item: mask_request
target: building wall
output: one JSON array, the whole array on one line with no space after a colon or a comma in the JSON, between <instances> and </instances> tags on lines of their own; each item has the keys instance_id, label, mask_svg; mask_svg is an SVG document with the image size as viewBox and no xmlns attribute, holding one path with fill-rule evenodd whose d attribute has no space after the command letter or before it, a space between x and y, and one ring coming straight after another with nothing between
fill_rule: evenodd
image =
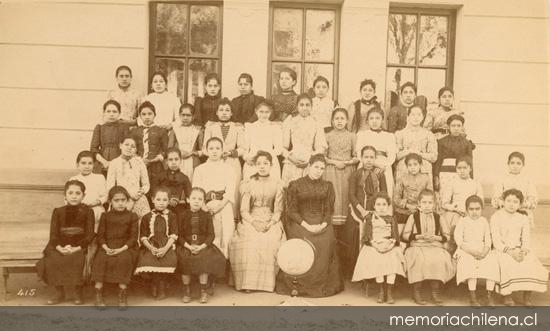
<instances>
[{"instance_id":1,"label":"building wall","mask_svg":"<svg viewBox=\"0 0 550 331\"><path fill-rule=\"evenodd\" d=\"M108 90L114 85L114 69L121 64L128 64L134 71L134 86L146 93L148 60L148 4L143 0L112 2L85 2L67 1L27 5L12 3L0 3L0 95L4 110L0 126L0 152L2 156L0 183L8 181L40 183L48 181L49 176L7 178L13 168L55 170L73 168L75 153L88 147L92 126L100 120L102 103ZM424 0L426 6L450 6L457 9L454 85L458 107L466 112L468 133L478 146L475 152L475 173L487 189L506 171L506 157L513 149L524 152L527 159L526 171L536 182L542 198L550 200L550 182L548 172L550 161L549 113L550 95L549 17L546 0L495 0ZM386 58L387 24L390 2L386 0L344 0L341 11L339 91L338 100L346 106L358 97L358 83L367 77L377 81L379 98L383 98ZM236 80L239 72L250 72L255 79L255 92L265 95L267 79L269 0L225 0L223 8L223 35L222 82L224 95L231 97L237 95ZM399 4L417 4L419 0L401 0Z\"/></svg>"}]
</instances>

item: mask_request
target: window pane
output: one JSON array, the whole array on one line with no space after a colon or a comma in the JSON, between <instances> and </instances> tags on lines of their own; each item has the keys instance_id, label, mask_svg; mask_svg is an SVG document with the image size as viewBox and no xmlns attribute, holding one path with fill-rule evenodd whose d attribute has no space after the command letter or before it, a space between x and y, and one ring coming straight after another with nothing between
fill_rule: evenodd
<instances>
[{"instance_id":1,"label":"window pane","mask_svg":"<svg viewBox=\"0 0 550 331\"><path fill-rule=\"evenodd\" d=\"M416 43L417 29L417 15L393 14L389 14L388 39L387 59L388 63L409 64L415 64Z\"/></svg>"},{"instance_id":2,"label":"window pane","mask_svg":"<svg viewBox=\"0 0 550 331\"><path fill-rule=\"evenodd\" d=\"M414 69L410 68L396 68L388 67L386 75L386 98L385 103L388 107L386 108L392 107L399 102L399 90L401 86L405 83L409 81L414 83Z\"/></svg>"},{"instance_id":3,"label":"window pane","mask_svg":"<svg viewBox=\"0 0 550 331\"><path fill-rule=\"evenodd\" d=\"M333 91L332 93L334 87L333 82L333 65L329 64L305 64L305 70L304 79L305 83L303 91L309 91L313 86L314 81L318 76L322 76L328 79L329 83L329 95L333 96Z\"/></svg>"},{"instance_id":4,"label":"window pane","mask_svg":"<svg viewBox=\"0 0 550 331\"><path fill-rule=\"evenodd\" d=\"M333 61L334 57L335 22L335 12L326 10L307 10L306 15L306 41L305 48L306 60L310 60Z\"/></svg>"},{"instance_id":5,"label":"window pane","mask_svg":"<svg viewBox=\"0 0 550 331\"><path fill-rule=\"evenodd\" d=\"M273 14L273 56L277 58L292 59L300 60L302 56L302 41L303 11L299 9L287 9L275 8Z\"/></svg>"},{"instance_id":6,"label":"window pane","mask_svg":"<svg viewBox=\"0 0 550 331\"><path fill-rule=\"evenodd\" d=\"M194 103L195 96L203 96L205 92L204 87L205 89L204 79L207 74L213 72L217 72L217 60L192 59L189 61L188 86L188 103Z\"/></svg>"},{"instance_id":7,"label":"window pane","mask_svg":"<svg viewBox=\"0 0 550 331\"><path fill-rule=\"evenodd\" d=\"M183 55L186 53L187 35L187 5L177 4L158 4L157 7L156 19L155 54Z\"/></svg>"},{"instance_id":8,"label":"window pane","mask_svg":"<svg viewBox=\"0 0 550 331\"><path fill-rule=\"evenodd\" d=\"M419 44L419 60L420 64L429 65L446 65L447 61L448 21L447 17L443 16L421 16Z\"/></svg>"},{"instance_id":9,"label":"window pane","mask_svg":"<svg viewBox=\"0 0 550 331\"><path fill-rule=\"evenodd\" d=\"M282 69L286 67L290 68L297 73L297 83L294 88L296 93L300 93L301 79L301 63L278 63L274 62L272 65L272 90L271 94L273 95L278 94L280 90L278 80L279 82L279 75Z\"/></svg>"},{"instance_id":10,"label":"window pane","mask_svg":"<svg viewBox=\"0 0 550 331\"><path fill-rule=\"evenodd\" d=\"M185 64L184 60L172 59L161 58L157 58L155 64L155 70L160 71L166 74L168 80L167 85L168 91L177 93L178 97L183 97L184 93L184 72Z\"/></svg>"},{"instance_id":11,"label":"window pane","mask_svg":"<svg viewBox=\"0 0 550 331\"><path fill-rule=\"evenodd\" d=\"M438 92L441 87L445 86L446 78L446 70L436 69L418 69L418 95L423 95L428 98L428 103L438 103Z\"/></svg>"},{"instance_id":12,"label":"window pane","mask_svg":"<svg viewBox=\"0 0 550 331\"><path fill-rule=\"evenodd\" d=\"M191 6L191 32L190 51L195 54L208 55L216 55L218 51L218 34L219 8L216 6Z\"/></svg>"}]
</instances>

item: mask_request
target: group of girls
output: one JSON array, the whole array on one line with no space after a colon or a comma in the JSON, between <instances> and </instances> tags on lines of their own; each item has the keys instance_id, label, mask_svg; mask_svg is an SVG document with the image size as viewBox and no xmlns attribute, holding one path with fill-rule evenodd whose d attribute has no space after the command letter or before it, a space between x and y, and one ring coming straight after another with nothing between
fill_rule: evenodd
<instances>
[{"instance_id":1,"label":"group of girls","mask_svg":"<svg viewBox=\"0 0 550 331\"><path fill-rule=\"evenodd\" d=\"M413 297L417 304L425 304L421 294L422 281L429 281L434 302L441 305L440 285L456 276L457 284L467 280L473 305L478 304L475 295L476 278L485 278L489 292L495 288L505 296L505 304L511 304L510 292L525 291L523 304L531 305L530 291L546 291L547 272L529 250L529 221L537 202L535 186L521 173L525 160L519 151L509 155L510 173L495 189L493 204L498 209L489 222L481 216L483 194L479 181L472 179L472 142L466 138L463 115L453 107L453 91L445 86L439 92L439 107L428 111L416 101L416 86L409 82L400 87L401 102L390 110L387 118L376 98L376 83L369 79L360 83L361 98L345 110L329 97L329 80L319 76L311 87L316 96L295 93L297 75L289 68L279 74L280 92L269 101L254 94L252 76L243 73L238 80L240 96L231 100L220 97L221 83L216 73L205 75L205 96L196 98L194 105L184 104L166 89L167 76L157 71L150 82L153 92L138 102L138 95L131 89L131 69L123 65L116 70L118 88L108 94L110 98L103 106L104 122L94 129L90 150L78 154L77 163L80 173L65 185L66 205L53 211L50 239L41 268L43 279L57 289L49 304L57 304L65 298L64 286L75 287L75 303L82 303L82 286L87 277L95 282L97 307L104 307L103 283L118 283L120 307L127 307L126 290L133 273L152 280L152 293L158 300L166 297L165 289L169 274L181 274L184 303L191 300L190 282L193 276L199 276L202 303L213 293L213 278L228 278L237 290L291 292L293 280L277 267L276 254L284 239L307 238L317 249L315 269L300 285L300 295L319 297L333 295L343 290L343 277L357 281L373 279L379 284L378 302L394 303L392 288L397 275L407 277L414 288ZM495 304L489 294L489 306Z\"/></svg>"}]
</instances>

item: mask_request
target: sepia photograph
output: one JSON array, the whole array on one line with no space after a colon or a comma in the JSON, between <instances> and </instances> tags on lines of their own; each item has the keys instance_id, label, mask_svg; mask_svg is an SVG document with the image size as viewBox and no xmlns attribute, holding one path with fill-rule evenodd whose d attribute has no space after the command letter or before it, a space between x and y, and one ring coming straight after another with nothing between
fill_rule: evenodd
<instances>
[{"instance_id":1,"label":"sepia photograph","mask_svg":"<svg viewBox=\"0 0 550 331\"><path fill-rule=\"evenodd\" d=\"M100 310L129 310L134 306L195 306L206 307L227 306L369 306L397 310L400 306L529 307L550 306L549 279L550 259L550 3L546 0L223 0L153 1L139 0L31 1L1 0L0 5L0 98L3 104L0 132L0 266L3 278L0 307L83 306Z\"/></svg>"}]
</instances>

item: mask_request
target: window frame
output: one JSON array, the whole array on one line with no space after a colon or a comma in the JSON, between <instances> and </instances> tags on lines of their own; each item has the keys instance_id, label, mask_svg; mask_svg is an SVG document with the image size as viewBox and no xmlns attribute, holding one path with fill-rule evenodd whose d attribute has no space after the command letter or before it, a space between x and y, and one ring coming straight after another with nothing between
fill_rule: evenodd
<instances>
[{"instance_id":1,"label":"window frame","mask_svg":"<svg viewBox=\"0 0 550 331\"><path fill-rule=\"evenodd\" d=\"M267 71L267 76L266 97L271 99L272 95L273 73L272 67L274 62L285 63L299 63L301 69L300 73L301 85L297 94L306 93L310 87L303 90L305 82L304 76L306 64L326 64L333 65L332 96L333 101L338 99L338 91L339 81L338 77L339 69L340 48L341 10L341 3L330 4L324 3L314 3L302 2L298 3L290 2L286 2L270 1L268 27L268 48ZM316 60L306 60L305 50L306 48L306 22L307 10L333 10L335 13L334 57L332 62ZM273 35L274 9L302 9L302 56L300 60L284 59L278 59L273 56Z\"/></svg>"},{"instance_id":2,"label":"window frame","mask_svg":"<svg viewBox=\"0 0 550 331\"><path fill-rule=\"evenodd\" d=\"M152 76L156 70L155 66L157 58L180 60L184 60L183 94L180 98L183 103L190 102L189 97L189 86L188 82L189 76L189 64L190 60L216 60L216 72L221 81L222 77L223 40L223 1L184 0L186 1L151 1L149 4L149 38L148 71L147 92L151 91L150 82ZM186 53L182 55L157 54L155 51L156 43L156 28L157 4L182 4L187 5L187 32ZM218 45L218 50L216 55L207 55L192 53L190 49L191 31L191 22L190 15L192 5L215 6L219 8L219 17L217 29Z\"/></svg>"},{"instance_id":3,"label":"window frame","mask_svg":"<svg viewBox=\"0 0 550 331\"><path fill-rule=\"evenodd\" d=\"M456 8L444 6L442 7L422 7L400 6L390 6L388 15L397 14L412 15L416 15L417 19L417 33L415 47L415 64L410 64L388 63L388 55L390 51L389 40L389 15L388 18L388 25L386 29L386 57L385 84L387 84L387 76L389 68L397 68L414 69L414 83L418 88L418 73L419 69L445 69L445 85L452 88L454 84L455 51L456 31L456 22L457 12ZM447 47L447 58L446 65L423 65L419 64L419 37L421 20L421 16L443 16L447 17L447 30L448 34ZM387 95L388 90L384 91Z\"/></svg>"}]
</instances>

